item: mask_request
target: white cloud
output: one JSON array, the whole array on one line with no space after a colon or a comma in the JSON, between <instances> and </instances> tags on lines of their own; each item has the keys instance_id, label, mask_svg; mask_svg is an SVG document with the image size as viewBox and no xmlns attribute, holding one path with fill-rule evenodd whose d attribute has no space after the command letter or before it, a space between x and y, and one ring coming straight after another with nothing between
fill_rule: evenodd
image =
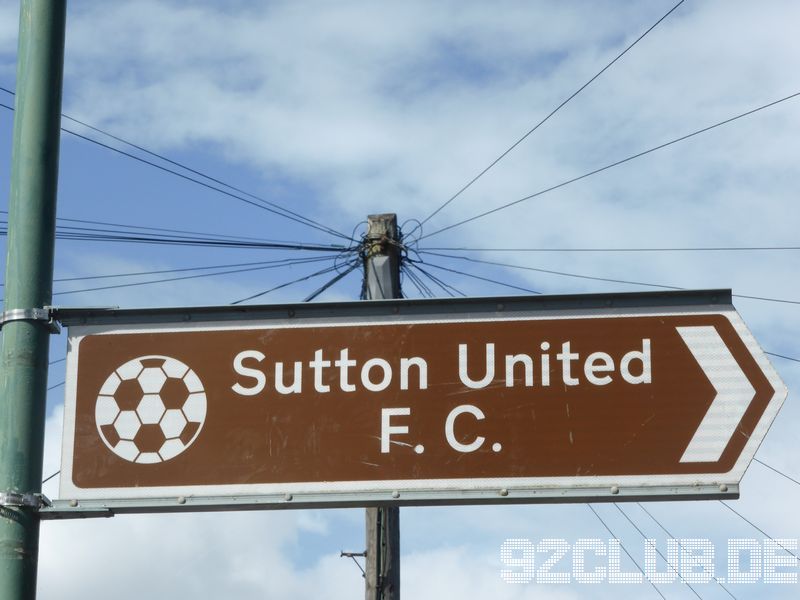
<instances>
[{"instance_id":1,"label":"white cloud","mask_svg":"<svg viewBox=\"0 0 800 600\"><path fill-rule=\"evenodd\" d=\"M125 1L70 4L64 111L237 182L347 232L369 212L397 211L401 220L425 217L630 42L673 3L525 3L408 2L392 6L363 2ZM634 49L424 228L425 233L552 185L793 92L799 6L791 2L710 2L684 4ZM440 235L427 238L420 246L514 247L796 245L798 99ZM344 513L304 512L122 517L109 520L43 524L40 588L42 598L130 597L235 595L244 598L325 595L332 598L359 596L362 582L353 564L338 558L338 534L360 545L361 511ZM584 507L404 510L404 590L409 597L554 597L641 596L644 589L512 587L499 581L497 548L504 537L606 535ZM151 224L155 214L165 225L272 237L294 236L298 231L252 210L246 213L206 192L63 138L60 215ZM764 253L574 254L475 254L481 258L586 275L698 288L733 286L735 292L800 300L792 253ZM125 306L223 304L311 271L296 268L238 278L197 280L60 298L58 303ZM59 277L239 262L220 252L64 243L59 244ZM776 535L799 536L791 508L792 483L775 495L776 475L754 464L743 482L742 510ZM715 503L659 504L653 511L682 536L760 536ZM735 303L765 349L796 356L797 306L740 299ZM429 258L454 268L548 292L581 292L643 288ZM800 414L791 395L760 452L789 474L800 472L793 447ZM9 88L13 81L17 6L9 0L0 3L0 76ZM487 283L432 270L446 281L476 296L510 291ZM45 473L57 470L58 407L49 418ZM275 294L274 300L292 301L322 284L322 279ZM330 291L328 299L355 298L359 287L353 278ZM792 388L800 382L794 364L775 358L774 363ZM86 565L102 566L101 575L88 578ZM619 521L631 544L639 539Z\"/></svg>"},{"instance_id":2,"label":"white cloud","mask_svg":"<svg viewBox=\"0 0 800 600\"><path fill-rule=\"evenodd\" d=\"M201 143L218 144L234 159L321 181L337 200L362 214L377 192L386 191L416 213L435 200L446 196L612 56L620 39L630 39L652 21L655 11L615 19L601 3L588 14L559 5L531 8L514 2L488 16L482 6L407 4L392 11L355 2L317 5L278 4L239 13L208 5L189 7L153 2L88 5L72 17L68 56L67 105L69 111L161 147ZM614 157L777 97L787 90L779 56L793 56L797 43L792 36L769 35L770 17L738 3L734 11L730 5L685 6L522 147L479 190L491 185L492 197L468 195L457 206L481 206L507 197L502 187L518 182L519 191L537 189L533 173L547 174L547 181L561 179L554 164L541 164L543 158L581 171L610 156ZM763 69L763 54L777 56L775 69ZM724 33L714 26L725 9ZM758 44L765 54L744 51ZM712 82L702 74L717 73ZM553 60L555 68L541 68Z\"/></svg>"}]
</instances>

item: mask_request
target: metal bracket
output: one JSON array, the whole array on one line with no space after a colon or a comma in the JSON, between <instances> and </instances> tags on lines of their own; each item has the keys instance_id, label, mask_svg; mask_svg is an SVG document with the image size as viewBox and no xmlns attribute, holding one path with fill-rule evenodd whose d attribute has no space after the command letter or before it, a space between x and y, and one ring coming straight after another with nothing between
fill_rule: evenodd
<instances>
[{"instance_id":1,"label":"metal bracket","mask_svg":"<svg viewBox=\"0 0 800 600\"><path fill-rule=\"evenodd\" d=\"M340 557L350 557L362 573L362 578L366 578L366 574L364 569L358 561L356 557L367 557L367 550L359 553L340 551Z\"/></svg>"},{"instance_id":2,"label":"metal bracket","mask_svg":"<svg viewBox=\"0 0 800 600\"><path fill-rule=\"evenodd\" d=\"M58 334L62 331L58 322L54 319L52 306L43 308L21 309L14 309L3 312L0 316L0 331L6 323L17 321L24 321L45 322L51 333Z\"/></svg>"},{"instance_id":3,"label":"metal bracket","mask_svg":"<svg viewBox=\"0 0 800 600\"><path fill-rule=\"evenodd\" d=\"M0 507L28 507L37 510L43 507L51 507L52 503L43 493L22 493L9 491L7 492L0 492Z\"/></svg>"}]
</instances>

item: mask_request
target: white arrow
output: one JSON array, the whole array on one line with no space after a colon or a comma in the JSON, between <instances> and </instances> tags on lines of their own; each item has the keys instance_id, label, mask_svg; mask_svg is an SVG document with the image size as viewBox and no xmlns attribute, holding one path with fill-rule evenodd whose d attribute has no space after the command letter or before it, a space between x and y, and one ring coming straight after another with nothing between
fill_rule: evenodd
<instances>
[{"instance_id":1,"label":"white arrow","mask_svg":"<svg viewBox=\"0 0 800 600\"><path fill-rule=\"evenodd\" d=\"M680 460L681 463L698 462L717 462L733 436L740 421L755 396L755 390L717 331L713 326L697 326L693 327L675 327L717 393L709 408Z\"/></svg>"}]
</instances>

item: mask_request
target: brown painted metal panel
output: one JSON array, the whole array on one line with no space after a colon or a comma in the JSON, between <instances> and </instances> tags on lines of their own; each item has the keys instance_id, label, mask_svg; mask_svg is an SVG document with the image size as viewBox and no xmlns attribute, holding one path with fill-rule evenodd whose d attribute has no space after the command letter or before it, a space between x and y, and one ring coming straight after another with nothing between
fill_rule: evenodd
<instances>
[{"instance_id":1,"label":"brown painted metal panel","mask_svg":"<svg viewBox=\"0 0 800 600\"><path fill-rule=\"evenodd\" d=\"M77 367L72 482L77 488L119 488L269 484L297 482L366 482L396 480L575 477L725 473L731 470L776 391L727 317L718 314L439 322L178 331L88 335L80 340ZM99 427L96 417L102 388L119 366L143 357L170 357L189 367L201 381L207 409L194 426L189 418L171 459L153 455L152 465L133 462L113 452L119 415L103 416L112 422ZM717 393L676 328L713 326L756 392L718 461L681 463L681 458ZM486 344L494 344L494 377L488 386L474 390L465 385L459 373L459 347L463 343L468 348L467 374L476 381L486 373ZM378 358L392 367L391 381L384 391L368 391L360 378L364 362ZM238 395L231 386L253 387L257 380L234 369L236 356L247 350L263 353L265 359L246 358L241 365L264 372L265 388L253 396ZM122 430L135 444L158 453L160 422ZM447 439L445 429L451 410L466 405L478 408L484 419L465 411L453 419L455 442L470 445L479 435L486 439L475 452L458 451ZM514 384L507 386L505 355L531 355L533 383L526 385L522 364L516 365ZM124 380L112 394L121 414L138 407L134 383ZM301 363L301 393L280 394L275 390L275 362L283 365L285 386L293 382L295 362ZM388 425L409 428L408 433L391 431L389 452L381 452L382 409L408 409L410 413L390 416ZM602 371L607 359L595 357L595 378L612 377L605 386L590 382L584 369L587 356L598 351L609 354L614 370ZM424 359L428 385L421 390L419 367L408 367L408 389L401 389L401 359ZM161 387L165 411L181 408L171 397L186 393ZM558 356L566 342L578 358L569 362L569 374ZM344 386L341 367L334 366L344 348L355 365L346 369ZM630 352L629 377L639 383L626 382L621 373L621 359ZM643 382L644 348L649 343L650 378ZM310 364L318 350L331 366L314 369ZM386 373L376 364L367 373L375 385ZM549 386L543 382L542 356L549 357ZM150 358L140 361L156 369L164 359ZM178 385L168 377L164 385Z\"/></svg>"}]
</instances>

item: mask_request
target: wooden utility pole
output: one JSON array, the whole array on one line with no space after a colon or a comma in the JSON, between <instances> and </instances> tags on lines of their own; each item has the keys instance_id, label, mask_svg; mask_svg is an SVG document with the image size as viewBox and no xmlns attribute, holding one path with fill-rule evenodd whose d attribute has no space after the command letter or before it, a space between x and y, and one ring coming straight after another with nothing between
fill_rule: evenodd
<instances>
[{"instance_id":1,"label":"wooden utility pole","mask_svg":"<svg viewBox=\"0 0 800 600\"><path fill-rule=\"evenodd\" d=\"M366 509L366 563L365 574L366 600L400 600L400 546L399 507L376 507ZM364 300L373 300L401 298L400 279L400 248L398 236L397 218L395 214L368 215L368 228L365 240L364 259Z\"/></svg>"}]
</instances>

